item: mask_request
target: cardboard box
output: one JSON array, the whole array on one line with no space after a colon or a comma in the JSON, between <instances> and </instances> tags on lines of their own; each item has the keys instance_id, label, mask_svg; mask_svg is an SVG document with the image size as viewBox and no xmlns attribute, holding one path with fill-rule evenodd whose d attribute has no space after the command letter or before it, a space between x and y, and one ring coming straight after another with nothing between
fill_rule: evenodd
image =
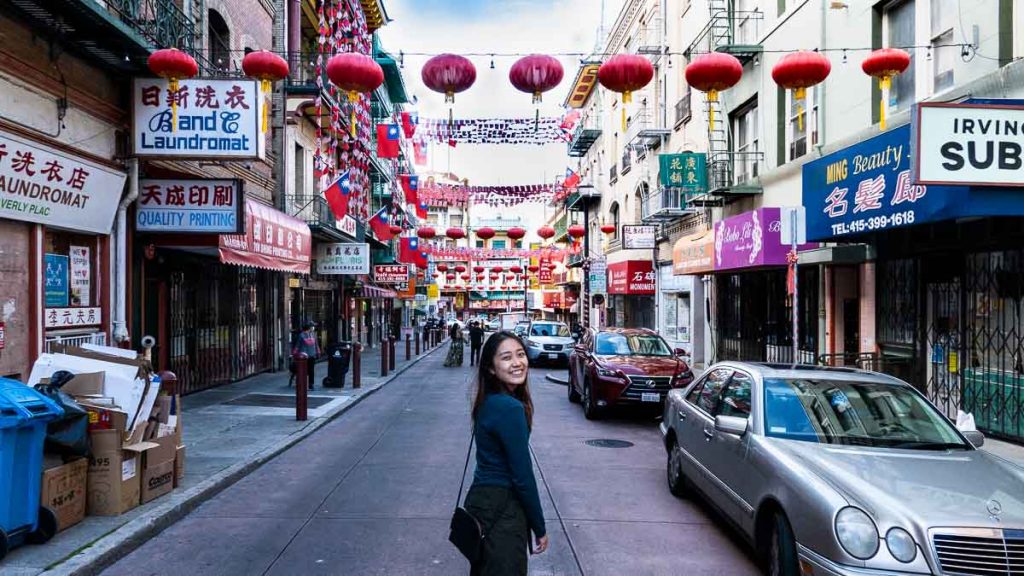
<instances>
[{"instance_id":1,"label":"cardboard box","mask_svg":"<svg viewBox=\"0 0 1024 576\"><path fill-rule=\"evenodd\" d=\"M141 457L146 450L156 446L149 443L126 445L122 443L123 430L115 429L97 430L90 433L93 454L89 461L87 495L87 510L90 515L113 516L123 514L139 505L141 489Z\"/></svg>"},{"instance_id":2,"label":"cardboard box","mask_svg":"<svg viewBox=\"0 0 1024 576\"><path fill-rule=\"evenodd\" d=\"M96 372L94 373L79 373L61 387L62 391L70 395L78 397L91 397L100 396L104 395L105 372Z\"/></svg>"},{"instance_id":3,"label":"cardboard box","mask_svg":"<svg viewBox=\"0 0 1024 576\"><path fill-rule=\"evenodd\" d=\"M88 460L83 457L68 463L46 469L42 474L41 503L55 512L58 519L58 532L79 523L85 517L87 497L87 482Z\"/></svg>"},{"instance_id":4,"label":"cardboard box","mask_svg":"<svg viewBox=\"0 0 1024 576\"><path fill-rule=\"evenodd\" d=\"M142 454L142 470L141 503L146 503L172 491L174 486L175 468L177 445L173 436L168 436L149 443L156 445L145 450Z\"/></svg>"},{"instance_id":5,"label":"cardboard box","mask_svg":"<svg viewBox=\"0 0 1024 576\"><path fill-rule=\"evenodd\" d=\"M185 446L178 446L176 452L174 470L174 488L178 488L181 484L184 478L185 466Z\"/></svg>"}]
</instances>

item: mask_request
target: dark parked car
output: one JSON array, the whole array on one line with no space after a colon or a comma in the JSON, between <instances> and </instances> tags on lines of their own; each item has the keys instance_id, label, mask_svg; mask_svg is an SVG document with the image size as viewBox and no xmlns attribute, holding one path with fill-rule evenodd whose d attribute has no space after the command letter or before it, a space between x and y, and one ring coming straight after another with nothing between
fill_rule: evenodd
<instances>
[{"instance_id":1,"label":"dark parked car","mask_svg":"<svg viewBox=\"0 0 1024 576\"><path fill-rule=\"evenodd\" d=\"M669 390L689 385L694 377L689 365L677 356L684 352L678 349L673 351L661 336L649 329L608 328L600 331L587 330L570 355L568 397L571 402L583 404L584 412L588 419L598 418L606 409L622 405L649 405L660 409Z\"/></svg>"}]
</instances>

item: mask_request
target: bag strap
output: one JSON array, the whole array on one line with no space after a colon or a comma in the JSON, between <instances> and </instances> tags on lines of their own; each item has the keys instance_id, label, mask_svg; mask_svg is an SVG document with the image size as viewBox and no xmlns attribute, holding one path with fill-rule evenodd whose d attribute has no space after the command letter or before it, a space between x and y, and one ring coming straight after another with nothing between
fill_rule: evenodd
<instances>
[{"instance_id":1,"label":"bag strap","mask_svg":"<svg viewBox=\"0 0 1024 576\"><path fill-rule=\"evenodd\" d=\"M461 499L461 495L463 490L468 468L469 461L475 439L475 423L474 428L471 434L471 441L467 451L466 460L464 466L464 470L455 506L458 509Z\"/></svg>"}]
</instances>

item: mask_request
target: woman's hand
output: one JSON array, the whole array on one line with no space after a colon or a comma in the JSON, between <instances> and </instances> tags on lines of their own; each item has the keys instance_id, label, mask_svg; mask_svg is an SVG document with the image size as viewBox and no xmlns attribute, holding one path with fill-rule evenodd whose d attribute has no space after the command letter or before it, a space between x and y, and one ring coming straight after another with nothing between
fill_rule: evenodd
<instances>
[{"instance_id":1,"label":"woman's hand","mask_svg":"<svg viewBox=\"0 0 1024 576\"><path fill-rule=\"evenodd\" d=\"M536 538L536 546L533 552L535 554L541 554L547 549L549 544L549 540L548 535L541 536L543 537Z\"/></svg>"}]
</instances>

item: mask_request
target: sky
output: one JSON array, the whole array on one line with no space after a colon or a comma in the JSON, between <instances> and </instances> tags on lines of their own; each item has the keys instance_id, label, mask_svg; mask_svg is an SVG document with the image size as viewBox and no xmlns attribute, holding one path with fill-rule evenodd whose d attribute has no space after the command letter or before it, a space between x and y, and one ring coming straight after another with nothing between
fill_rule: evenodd
<instances>
[{"instance_id":1,"label":"sky","mask_svg":"<svg viewBox=\"0 0 1024 576\"><path fill-rule=\"evenodd\" d=\"M589 53L594 49L600 24L602 0L384 0L386 9L392 21L379 32L383 46L397 58L400 51L405 53L403 75L410 96L416 95L418 102L412 107L423 117L446 118L449 112L443 94L433 92L422 84L420 69L431 56L441 53L547 53ZM558 176L563 176L569 163L564 142L544 146L482 145L432 145L429 169L442 172L451 171L475 185L524 185L551 182ZM508 81L508 70L519 56L498 56L493 57L495 68L490 70L491 56L468 56L477 68L477 79L472 88L455 96L454 113L456 118L500 118L533 117L535 112L530 95L516 90ZM540 110L541 116L561 116L563 103L578 70L580 59L575 56L560 56L565 72L562 84L544 95ZM604 0L606 26L613 24L624 0ZM529 223L538 225L545 216L538 204L527 204L531 218ZM473 218L498 215L501 209L474 209Z\"/></svg>"}]
</instances>

